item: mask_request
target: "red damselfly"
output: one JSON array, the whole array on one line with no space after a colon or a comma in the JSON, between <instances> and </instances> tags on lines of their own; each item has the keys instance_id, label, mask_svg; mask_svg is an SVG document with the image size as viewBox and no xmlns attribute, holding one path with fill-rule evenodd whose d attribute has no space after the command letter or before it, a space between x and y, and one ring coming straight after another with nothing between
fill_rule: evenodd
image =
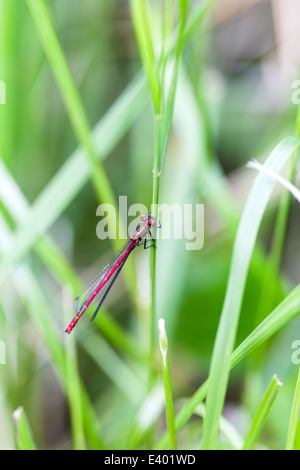
<instances>
[{"instance_id":1,"label":"red damselfly","mask_svg":"<svg viewBox=\"0 0 300 470\"><path fill-rule=\"evenodd\" d=\"M155 245L155 236L152 235L151 230L153 228L161 228L160 222L158 226L156 220L151 216L151 212L140 216L141 223L136 228L135 232L109 263L95 276L79 294L75 299L74 306L77 313L76 314L65 331L65 332L70 334L83 314L89 307L100 292L103 294L95 311L92 316L90 321L93 321L101 307L104 301L130 254L136 246L144 245L144 248L148 248ZM149 241L150 245L146 246Z\"/></svg>"}]
</instances>

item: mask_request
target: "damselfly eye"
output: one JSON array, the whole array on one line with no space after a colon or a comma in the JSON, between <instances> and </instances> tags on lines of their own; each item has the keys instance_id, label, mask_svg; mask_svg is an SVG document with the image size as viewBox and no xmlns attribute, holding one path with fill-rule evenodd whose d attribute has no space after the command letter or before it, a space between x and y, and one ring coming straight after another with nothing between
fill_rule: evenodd
<instances>
[{"instance_id":1,"label":"damselfly eye","mask_svg":"<svg viewBox=\"0 0 300 470\"><path fill-rule=\"evenodd\" d=\"M150 213L151 215L150 211L149 213L144 214L140 216L140 219L144 222L149 221L149 219L151 219Z\"/></svg>"}]
</instances>

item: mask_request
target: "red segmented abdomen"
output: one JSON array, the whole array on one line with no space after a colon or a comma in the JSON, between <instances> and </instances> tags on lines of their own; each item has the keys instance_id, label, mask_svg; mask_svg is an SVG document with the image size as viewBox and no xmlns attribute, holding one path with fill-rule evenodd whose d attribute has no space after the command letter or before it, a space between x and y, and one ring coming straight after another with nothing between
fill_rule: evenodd
<instances>
[{"instance_id":1,"label":"red segmented abdomen","mask_svg":"<svg viewBox=\"0 0 300 470\"><path fill-rule=\"evenodd\" d=\"M70 334L71 333L73 329L76 325L80 317L77 313L66 329L65 332Z\"/></svg>"},{"instance_id":2,"label":"red segmented abdomen","mask_svg":"<svg viewBox=\"0 0 300 470\"><path fill-rule=\"evenodd\" d=\"M70 334L74 328L85 311L86 311L87 307L85 306L83 306L80 311L76 314L66 329L65 332Z\"/></svg>"}]
</instances>

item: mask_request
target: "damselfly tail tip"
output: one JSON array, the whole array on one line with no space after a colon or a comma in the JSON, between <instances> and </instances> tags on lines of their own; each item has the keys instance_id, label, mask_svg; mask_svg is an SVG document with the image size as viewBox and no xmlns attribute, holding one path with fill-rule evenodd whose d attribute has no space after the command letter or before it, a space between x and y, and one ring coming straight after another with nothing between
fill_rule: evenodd
<instances>
[{"instance_id":1,"label":"damselfly tail tip","mask_svg":"<svg viewBox=\"0 0 300 470\"><path fill-rule=\"evenodd\" d=\"M72 326L71 324L66 328L65 333L70 334L72 331L74 327L75 326Z\"/></svg>"},{"instance_id":2,"label":"damselfly tail tip","mask_svg":"<svg viewBox=\"0 0 300 470\"><path fill-rule=\"evenodd\" d=\"M70 334L76 325L78 321L79 320L81 315L79 314L77 314L72 320L68 326L65 331L66 333Z\"/></svg>"}]
</instances>

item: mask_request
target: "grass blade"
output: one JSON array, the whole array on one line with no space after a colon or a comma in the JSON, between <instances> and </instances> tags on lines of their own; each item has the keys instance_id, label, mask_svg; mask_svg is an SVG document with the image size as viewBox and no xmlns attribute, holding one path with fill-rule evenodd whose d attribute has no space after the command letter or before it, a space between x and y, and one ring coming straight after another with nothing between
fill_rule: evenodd
<instances>
[{"instance_id":1,"label":"grass blade","mask_svg":"<svg viewBox=\"0 0 300 470\"><path fill-rule=\"evenodd\" d=\"M170 439L170 446L172 450L177 450L177 440L176 436L175 423L174 408L172 390L170 372L168 352L168 345L166 333L164 320L160 318L159 323L159 342L162 359L163 380L164 384L166 407L166 414L169 433Z\"/></svg>"},{"instance_id":2,"label":"grass blade","mask_svg":"<svg viewBox=\"0 0 300 470\"><path fill-rule=\"evenodd\" d=\"M233 349L245 285L252 253L260 224L270 195L274 186L274 181L260 173L257 177L249 196L241 218L234 246L229 277L224 304L215 342L209 377L209 385L203 431L203 438L202 445L204 449L214 449L218 438L218 426L223 407L229 374L230 357ZM300 144L300 139L296 137L288 137L277 145L266 161L265 166L278 173Z\"/></svg>"},{"instance_id":3,"label":"grass blade","mask_svg":"<svg viewBox=\"0 0 300 470\"><path fill-rule=\"evenodd\" d=\"M145 0L130 0L133 23L138 43L141 57L147 74L150 87L155 114L159 114L161 105L161 88L155 59L154 50L148 19L147 8Z\"/></svg>"},{"instance_id":4,"label":"grass blade","mask_svg":"<svg viewBox=\"0 0 300 470\"><path fill-rule=\"evenodd\" d=\"M255 329L234 351L231 356L230 367L234 367L239 362L253 351L257 347L262 344L271 336L275 334L279 330L300 312L300 285L296 286L290 293Z\"/></svg>"},{"instance_id":5,"label":"grass blade","mask_svg":"<svg viewBox=\"0 0 300 470\"><path fill-rule=\"evenodd\" d=\"M294 448L295 439L299 417L300 403L300 369L299 367L298 373L294 396L291 412L287 439L286 446L286 450L293 450Z\"/></svg>"},{"instance_id":6,"label":"grass blade","mask_svg":"<svg viewBox=\"0 0 300 470\"><path fill-rule=\"evenodd\" d=\"M129 431L127 439L127 448L134 451L141 443L145 442L156 424L164 408L164 392L161 386L155 385L149 392L140 406L133 421L131 428Z\"/></svg>"},{"instance_id":7,"label":"grass blade","mask_svg":"<svg viewBox=\"0 0 300 470\"><path fill-rule=\"evenodd\" d=\"M18 125L17 121L19 104L17 98L19 91L17 83L18 65L18 42L19 36L17 16L18 14L18 8L16 2L4 2L2 1L0 5L0 59L1 79L5 84L5 100L10 102L10 106L6 106L5 113L1 108L0 115L0 125L1 129L0 152L6 162L11 161L15 152L16 133L18 129Z\"/></svg>"},{"instance_id":8,"label":"grass blade","mask_svg":"<svg viewBox=\"0 0 300 470\"><path fill-rule=\"evenodd\" d=\"M160 114L156 113L155 118L155 133L154 148L153 171L152 212L153 210L153 217L157 218L157 210L159 202L159 192L160 178L168 140L172 121L180 62L183 53L184 45L183 32L186 24L187 8L187 0L181 0L179 3L179 26L176 38L175 47L175 62L169 90L167 94L167 101L162 108ZM150 361L152 361L153 353L155 332L156 306L156 250L153 250L150 255L151 299L150 337ZM151 385L152 375L152 364L150 362L149 371L149 385ZM161 66L165 67L166 63L164 59Z\"/></svg>"},{"instance_id":9,"label":"grass blade","mask_svg":"<svg viewBox=\"0 0 300 470\"><path fill-rule=\"evenodd\" d=\"M104 339L99 338L99 336L92 333L88 333L81 339L81 343L84 348L115 385L133 405L139 404L146 391L142 382L138 376L133 372L128 364L111 348L109 346Z\"/></svg>"},{"instance_id":10,"label":"grass blade","mask_svg":"<svg viewBox=\"0 0 300 470\"><path fill-rule=\"evenodd\" d=\"M258 325L256 329L238 346L232 354L230 360L230 368L232 368L273 335L296 316L300 311L300 285L298 285L274 310L271 314L266 317L262 323ZM208 378L181 409L176 418L176 431L179 432L179 431L193 414L198 404L202 402L207 395L209 380ZM168 445L168 434L166 433L157 444L155 448L160 449L165 449Z\"/></svg>"},{"instance_id":11,"label":"grass blade","mask_svg":"<svg viewBox=\"0 0 300 470\"><path fill-rule=\"evenodd\" d=\"M14 419L16 427L16 442L18 450L36 450L36 446L33 439L31 430L26 416L23 407L19 407L13 414Z\"/></svg>"},{"instance_id":12,"label":"grass blade","mask_svg":"<svg viewBox=\"0 0 300 470\"><path fill-rule=\"evenodd\" d=\"M82 188L88 180L91 169L85 157L85 149L77 148L44 189L24 216L23 220L18 227L11 246L5 253L0 265L0 280L6 275L10 267L18 261L28 252L39 236L45 232L62 213ZM93 140L100 156L104 158L129 128L146 101L146 90L144 78L139 76L125 91L96 126L92 134ZM1 179L1 185L5 186L5 180ZM107 131L114 128L114 132Z\"/></svg>"},{"instance_id":13,"label":"grass blade","mask_svg":"<svg viewBox=\"0 0 300 470\"><path fill-rule=\"evenodd\" d=\"M79 142L85 150L91 166L91 176L99 201L104 201L115 206L115 200L112 189L103 167L97 160L97 154L92 140L90 136L90 129L81 101L80 97L66 62L64 55L51 22L48 12L43 0L27 0L27 3L37 27L43 47L59 87L61 94L66 106L67 112L76 135Z\"/></svg>"},{"instance_id":14,"label":"grass blade","mask_svg":"<svg viewBox=\"0 0 300 470\"><path fill-rule=\"evenodd\" d=\"M220 420L220 430L221 432L228 442L236 450L240 450L243 445L243 440L241 436L240 436L233 425L222 416ZM195 410L195 414L199 415L200 417L204 418L205 414L205 407L202 403L197 406Z\"/></svg>"},{"instance_id":15,"label":"grass blade","mask_svg":"<svg viewBox=\"0 0 300 470\"><path fill-rule=\"evenodd\" d=\"M69 405L71 426L73 441L73 450L85 450L86 448L84 427L83 406L83 402L80 383L80 378L78 370L77 353L75 343L75 337L71 337L65 342L66 358L65 356L66 381L66 391ZM66 321L65 322L67 325L67 317L66 313L69 309L68 308L70 301L70 297L67 293L64 296L64 309Z\"/></svg>"},{"instance_id":16,"label":"grass blade","mask_svg":"<svg viewBox=\"0 0 300 470\"><path fill-rule=\"evenodd\" d=\"M247 450L251 449L256 441L266 419L272 405L282 384L278 379L276 375L274 375L269 385L261 403L253 420L252 424L246 437L244 441L243 450Z\"/></svg>"},{"instance_id":17,"label":"grass blade","mask_svg":"<svg viewBox=\"0 0 300 470\"><path fill-rule=\"evenodd\" d=\"M154 163L153 173L158 175L161 173L167 145L168 138L172 121L176 92L179 70L185 43L184 35L187 13L187 1L185 0L179 2L180 9L180 21L175 46L175 61L166 103L163 111L162 118L159 122L160 124L158 130L158 146Z\"/></svg>"},{"instance_id":18,"label":"grass blade","mask_svg":"<svg viewBox=\"0 0 300 470\"><path fill-rule=\"evenodd\" d=\"M23 300L24 304L32 318L35 325L38 330L44 345L49 352L51 357L53 366L57 374L63 389L67 391L66 357L67 351L64 350L63 344L48 308L48 304L40 287L38 282L26 264L22 264L18 269L14 271L12 278L17 292ZM84 405L82 412L85 428L87 432L92 438L94 443L97 442L97 448L103 448L102 442L99 436L98 424L90 402L81 382L79 392L80 398ZM0 218L0 241L1 247L6 247L9 243L11 238L4 222Z\"/></svg>"}]
</instances>

